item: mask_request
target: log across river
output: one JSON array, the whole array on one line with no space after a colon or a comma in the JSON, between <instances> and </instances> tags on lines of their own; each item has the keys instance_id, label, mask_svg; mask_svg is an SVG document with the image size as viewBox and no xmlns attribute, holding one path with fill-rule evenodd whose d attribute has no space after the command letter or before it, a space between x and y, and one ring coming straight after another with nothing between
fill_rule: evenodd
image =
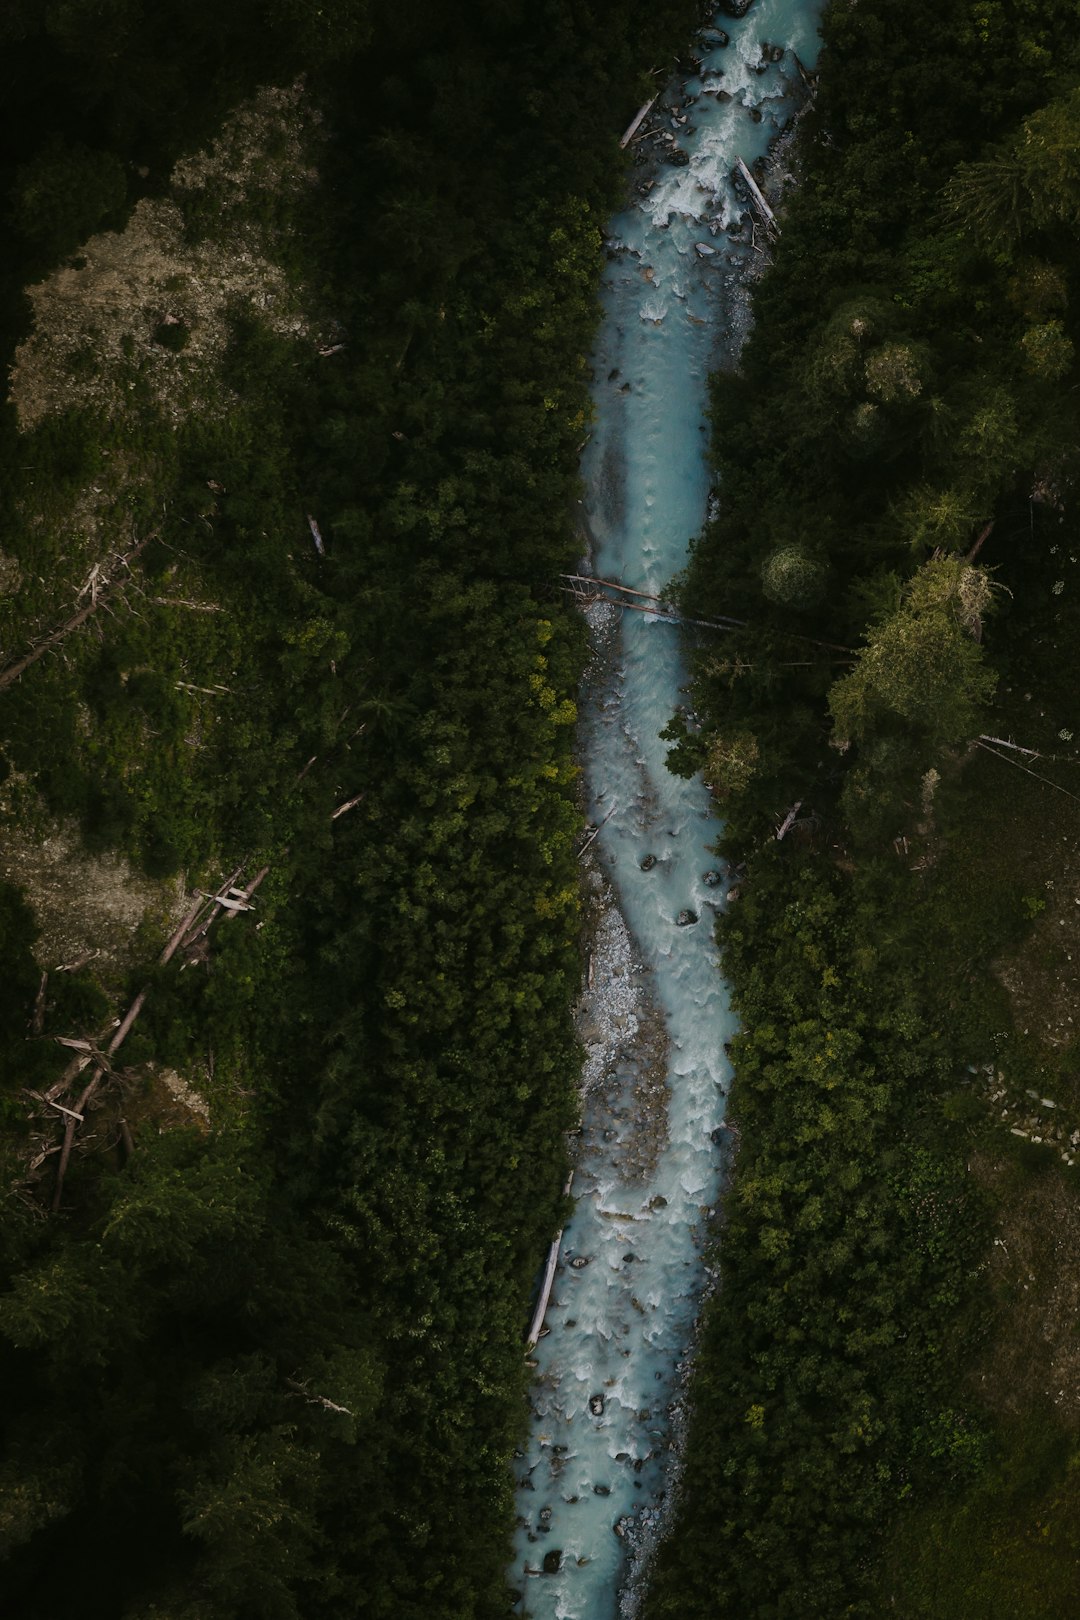
<instances>
[{"instance_id":1,"label":"log across river","mask_svg":"<svg viewBox=\"0 0 1080 1620\"><path fill-rule=\"evenodd\" d=\"M574 1211L563 1234L543 1336L535 1348L529 1436L515 1462L519 1522L510 1576L519 1612L543 1620L608 1620L637 1610L641 1562L675 1488L684 1375L706 1277L700 1251L725 1169L726 1041L733 1031L711 926L727 885L709 850L718 833L706 787L670 776L659 734L679 703L686 676L679 636L649 612L623 612L609 600L588 605L595 655L582 703L581 742L592 822L602 825L588 856L594 904L591 970L580 1017L586 1054L582 1131L575 1151ZM731 41L722 48L710 29L697 44L702 74L673 89L685 106L674 113L670 86L633 139L660 154L659 130L673 134L690 161L636 169L637 202L611 223L602 326L593 358L595 430L583 457L588 554L578 569L661 599L704 520L709 493L706 414L708 373L732 361L746 324L753 210L742 182L732 182L739 158L752 165L799 104L803 66L817 55L815 0L759 0L742 20L716 19Z\"/></svg>"}]
</instances>

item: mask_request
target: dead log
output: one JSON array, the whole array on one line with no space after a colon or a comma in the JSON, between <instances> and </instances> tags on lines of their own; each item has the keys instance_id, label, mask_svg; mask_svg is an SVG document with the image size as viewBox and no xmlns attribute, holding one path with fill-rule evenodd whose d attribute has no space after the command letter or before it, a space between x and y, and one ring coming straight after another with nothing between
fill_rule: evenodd
<instances>
[{"instance_id":1,"label":"dead log","mask_svg":"<svg viewBox=\"0 0 1080 1620\"><path fill-rule=\"evenodd\" d=\"M73 615L55 630L50 633L29 652L0 671L0 690L6 689L46 653L61 642L98 610L109 594L107 587L97 587L95 580L95 586L90 592L90 599ZM128 552L117 559L117 566L127 567L156 535L156 530L143 538Z\"/></svg>"},{"instance_id":2,"label":"dead log","mask_svg":"<svg viewBox=\"0 0 1080 1620\"><path fill-rule=\"evenodd\" d=\"M625 131L619 142L620 149L625 149L633 138L646 117L658 99L658 94L641 107Z\"/></svg>"},{"instance_id":3,"label":"dead log","mask_svg":"<svg viewBox=\"0 0 1080 1620\"><path fill-rule=\"evenodd\" d=\"M781 841L791 829L802 806L803 801L796 801L787 814L775 835L777 841Z\"/></svg>"},{"instance_id":4,"label":"dead log","mask_svg":"<svg viewBox=\"0 0 1080 1620\"><path fill-rule=\"evenodd\" d=\"M43 1033L45 1001L45 997L48 980L48 971L42 971L30 1023L30 1034L34 1037L38 1037Z\"/></svg>"},{"instance_id":5,"label":"dead log","mask_svg":"<svg viewBox=\"0 0 1080 1620\"><path fill-rule=\"evenodd\" d=\"M991 534L994 528L994 520L990 520L985 526L969 551L965 560L969 564L973 562L978 555L984 544Z\"/></svg>"},{"instance_id":6,"label":"dead log","mask_svg":"<svg viewBox=\"0 0 1080 1620\"><path fill-rule=\"evenodd\" d=\"M980 734L977 740L983 743L993 743L1003 747L1008 748L1031 758L1038 758L1042 757L1039 751L1023 747L1007 740L986 734Z\"/></svg>"},{"instance_id":7,"label":"dead log","mask_svg":"<svg viewBox=\"0 0 1080 1620\"><path fill-rule=\"evenodd\" d=\"M317 1405L333 1413L351 1417L355 1415L352 1410L322 1395L312 1394L306 1385L292 1378L286 1380L288 1387L310 1404Z\"/></svg>"},{"instance_id":8,"label":"dead log","mask_svg":"<svg viewBox=\"0 0 1080 1620\"><path fill-rule=\"evenodd\" d=\"M774 213L760 189L750 170L742 158L738 157L736 161L736 166L751 194L752 199L769 225L776 233L781 234Z\"/></svg>"},{"instance_id":9,"label":"dead log","mask_svg":"<svg viewBox=\"0 0 1080 1620\"><path fill-rule=\"evenodd\" d=\"M58 1102L45 1098L44 1100L52 1107L75 1120L79 1123L83 1123L85 1116L66 1107Z\"/></svg>"},{"instance_id":10,"label":"dead log","mask_svg":"<svg viewBox=\"0 0 1080 1620\"><path fill-rule=\"evenodd\" d=\"M526 1341L526 1351L533 1349L539 1340L549 1302L560 1252L564 1229L561 1228L556 1234L550 1246L538 1301L529 1328ZM569 1196L573 1181L572 1170L564 1187L564 1196Z\"/></svg>"},{"instance_id":11,"label":"dead log","mask_svg":"<svg viewBox=\"0 0 1080 1620\"><path fill-rule=\"evenodd\" d=\"M615 802L601 821L595 826L578 851L578 858L581 859L595 840L602 829L617 811L618 806Z\"/></svg>"},{"instance_id":12,"label":"dead log","mask_svg":"<svg viewBox=\"0 0 1080 1620\"><path fill-rule=\"evenodd\" d=\"M104 1070L97 1069L78 1100L75 1110L65 1111L70 1114L65 1126L65 1131L51 1206L53 1214L59 1210L64 1182L70 1160L77 1121L84 1115L86 1107L98 1086Z\"/></svg>"},{"instance_id":13,"label":"dead log","mask_svg":"<svg viewBox=\"0 0 1080 1620\"><path fill-rule=\"evenodd\" d=\"M362 792L346 800L333 811L331 817L332 822L336 820L358 805L363 801L365 794Z\"/></svg>"}]
</instances>

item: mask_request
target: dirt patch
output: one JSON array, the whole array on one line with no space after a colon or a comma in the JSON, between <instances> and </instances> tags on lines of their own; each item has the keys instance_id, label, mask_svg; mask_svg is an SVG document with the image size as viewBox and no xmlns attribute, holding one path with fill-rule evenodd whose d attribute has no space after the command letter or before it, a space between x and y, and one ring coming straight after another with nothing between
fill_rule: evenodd
<instances>
[{"instance_id":1,"label":"dirt patch","mask_svg":"<svg viewBox=\"0 0 1080 1620\"><path fill-rule=\"evenodd\" d=\"M265 89L232 116L212 148L178 162L171 180L171 196L137 203L125 231L101 233L85 243L74 261L27 291L34 310L34 331L16 352L10 390L21 430L29 430L50 413L78 406L100 409L113 419L134 408L147 392L169 420L176 422L194 410L213 407L208 373L215 373L229 338L229 311L237 306L254 311L279 335L296 335L306 330L296 294L276 260L272 206L314 182L315 172L302 158L319 115L305 104L302 86ZM197 205L214 215L213 235L194 241L187 231L188 217ZM165 327L184 333L184 346L175 350L160 338ZM271 216L264 224L254 203L265 197Z\"/></svg>"},{"instance_id":2,"label":"dirt patch","mask_svg":"<svg viewBox=\"0 0 1080 1620\"><path fill-rule=\"evenodd\" d=\"M34 953L42 967L51 970L86 960L104 986L115 985L130 968L146 958L146 946L136 937L142 923L162 939L181 916L186 897L180 878L156 882L139 874L123 856L113 854L91 855L82 847L76 824L43 819L34 825L5 826L0 847L0 877L23 888L41 931Z\"/></svg>"},{"instance_id":3,"label":"dirt patch","mask_svg":"<svg viewBox=\"0 0 1080 1620\"><path fill-rule=\"evenodd\" d=\"M1028 904L1043 907L1022 949L995 964L997 976L1010 997L1018 1029L1057 1051L1069 1046L1080 1033L1080 926L1080 836L1065 836L1061 843L1059 876L1042 881L1041 892L1033 894Z\"/></svg>"},{"instance_id":4,"label":"dirt patch","mask_svg":"<svg viewBox=\"0 0 1080 1620\"><path fill-rule=\"evenodd\" d=\"M972 1172L999 1203L998 1223L989 1263L989 1281L999 1305L998 1326L991 1344L972 1370L971 1379L976 1394L1002 1416L1019 1417L1048 1399L1065 1425L1080 1430L1080 1271L1075 1260L1080 1248L1080 1201L1075 1171L1049 1162L1032 1170L1006 1154L997 1159L982 1153L972 1158ZM1031 1155L1041 1151L1027 1146L1019 1151Z\"/></svg>"}]
</instances>

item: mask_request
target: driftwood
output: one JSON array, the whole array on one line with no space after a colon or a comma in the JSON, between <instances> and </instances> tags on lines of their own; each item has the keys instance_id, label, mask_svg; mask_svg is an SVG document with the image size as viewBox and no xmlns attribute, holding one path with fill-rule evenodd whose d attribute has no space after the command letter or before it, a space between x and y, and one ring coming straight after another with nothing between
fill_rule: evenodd
<instances>
[{"instance_id":1,"label":"driftwood","mask_svg":"<svg viewBox=\"0 0 1080 1620\"><path fill-rule=\"evenodd\" d=\"M658 94L641 107L625 131L619 142L620 149L625 149L633 138L651 109L658 99Z\"/></svg>"},{"instance_id":2,"label":"driftwood","mask_svg":"<svg viewBox=\"0 0 1080 1620\"><path fill-rule=\"evenodd\" d=\"M599 823L595 826L578 851L578 859L582 858L597 837L600 831L616 812L618 807L616 802Z\"/></svg>"},{"instance_id":3,"label":"driftwood","mask_svg":"<svg viewBox=\"0 0 1080 1620\"><path fill-rule=\"evenodd\" d=\"M312 515L308 513L307 520L317 553L321 557L325 556L325 546L318 523Z\"/></svg>"},{"instance_id":4,"label":"driftwood","mask_svg":"<svg viewBox=\"0 0 1080 1620\"><path fill-rule=\"evenodd\" d=\"M0 670L0 690L7 688L47 652L56 646L94 614L106 599L108 591L106 586L99 586L97 582L100 564L91 573L91 582L84 586L80 597L89 591L89 600L73 615L55 630L51 632L29 652ZM125 554L115 560L118 566L128 567L154 536L151 532Z\"/></svg>"},{"instance_id":5,"label":"driftwood","mask_svg":"<svg viewBox=\"0 0 1080 1620\"><path fill-rule=\"evenodd\" d=\"M751 194L753 200L769 225L779 235L780 229L776 222L774 213L760 189L750 170L741 157L736 159L736 166Z\"/></svg>"},{"instance_id":6,"label":"driftwood","mask_svg":"<svg viewBox=\"0 0 1080 1620\"><path fill-rule=\"evenodd\" d=\"M526 1351L533 1349L540 1338L553 1284L563 1237L562 1227L556 1234L550 1246L539 1297L529 1328L526 1341ZM569 1196L573 1181L572 1170L564 1188L564 1196Z\"/></svg>"}]
</instances>

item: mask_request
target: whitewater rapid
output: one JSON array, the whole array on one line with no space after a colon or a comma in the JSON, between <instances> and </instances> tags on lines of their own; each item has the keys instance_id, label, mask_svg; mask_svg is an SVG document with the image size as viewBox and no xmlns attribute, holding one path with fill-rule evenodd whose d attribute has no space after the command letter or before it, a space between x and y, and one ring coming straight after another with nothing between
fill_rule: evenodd
<instances>
[{"instance_id":1,"label":"whitewater rapid","mask_svg":"<svg viewBox=\"0 0 1080 1620\"><path fill-rule=\"evenodd\" d=\"M672 1486L683 1375L706 1277L701 1251L725 1161L724 1103L730 1074L723 1047L734 1031L712 932L729 881L710 851L719 831L706 787L668 774L660 733L681 701L687 676L677 630L649 613L593 607L594 664L583 696L581 738L591 821L603 824L594 844L592 985L585 994L580 1027L586 1047L582 1134L575 1153L575 1211L566 1231L534 1377L530 1437L515 1465L519 1519L510 1581L520 1596L515 1612L546 1620L607 1620L636 1611L638 1592L627 1563L658 1533ZM753 165L801 102L800 72L817 58L816 0L759 0L739 22L720 14L691 47L702 60L701 76L678 80L664 95L688 104L652 118L690 157L684 166L651 163L633 172L635 203L611 223L601 331L593 357L595 428L582 460L589 553L582 570L658 596L685 564L689 540L702 528L710 492L706 414L708 374L733 359L743 332L755 249L739 222L752 212L731 181L737 157ZM718 29L730 36L727 47L709 43Z\"/></svg>"}]
</instances>

